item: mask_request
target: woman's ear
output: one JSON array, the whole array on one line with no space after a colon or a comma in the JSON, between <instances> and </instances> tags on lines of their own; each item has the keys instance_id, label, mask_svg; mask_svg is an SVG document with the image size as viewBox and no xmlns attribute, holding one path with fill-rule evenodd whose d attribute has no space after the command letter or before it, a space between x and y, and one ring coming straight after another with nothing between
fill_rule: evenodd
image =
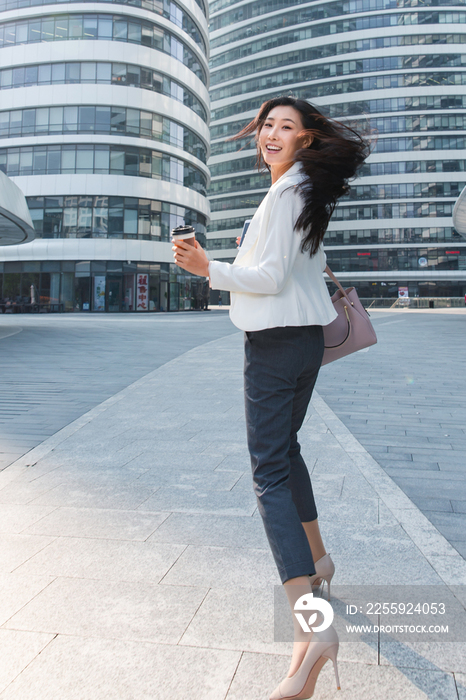
<instances>
[{"instance_id":1,"label":"woman's ear","mask_svg":"<svg viewBox=\"0 0 466 700\"><path fill-rule=\"evenodd\" d=\"M312 143L314 139L314 137L312 133L307 132L303 130L304 131L297 135L302 139L302 144L301 148L309 148Z\"/></svg>"}]
</instances>

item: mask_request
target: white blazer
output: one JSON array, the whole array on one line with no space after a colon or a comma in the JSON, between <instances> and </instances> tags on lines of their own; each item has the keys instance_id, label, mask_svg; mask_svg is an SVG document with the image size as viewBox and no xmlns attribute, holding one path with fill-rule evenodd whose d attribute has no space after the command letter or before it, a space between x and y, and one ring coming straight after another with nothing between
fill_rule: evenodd
<instances>
[{"instance_id":1,"label":"white blazer","mask_svg":"<svg viewBox=\"0 0 466 700\"><path fill-rule=\"evenodd\" d=\"M231 291L230 318L240 330L251 331L283 326L326 325L335 319L336 315L322 274L326 264L326 257L322 245L311 259L308 251L301 253L302 231L294 231L294 225L302 209L302 199L295 186L305 178L299 163L295 163L288 171L273 184L255 214L233 264L211 261L209 265L210 285L214 289Z\"/></svg>"}]
</instances>

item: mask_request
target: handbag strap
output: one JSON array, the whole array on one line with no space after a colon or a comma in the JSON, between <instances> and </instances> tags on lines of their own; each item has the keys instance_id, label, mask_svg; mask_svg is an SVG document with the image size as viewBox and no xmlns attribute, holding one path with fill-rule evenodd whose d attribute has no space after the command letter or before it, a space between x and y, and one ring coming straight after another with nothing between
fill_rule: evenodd
<instances>
[{"instance_id":1,"label":"handbag strap","mask_svg":"<svg viewBox=\"0 0 466 700\"><path fill-rule=\"evenodd\" d=\"M348 297L346 292L334 274L331 270L327 264L325 271L327 274L336 285L338 288L342 293L347 300L350 301Z\"/></svg>"}]
</instances>

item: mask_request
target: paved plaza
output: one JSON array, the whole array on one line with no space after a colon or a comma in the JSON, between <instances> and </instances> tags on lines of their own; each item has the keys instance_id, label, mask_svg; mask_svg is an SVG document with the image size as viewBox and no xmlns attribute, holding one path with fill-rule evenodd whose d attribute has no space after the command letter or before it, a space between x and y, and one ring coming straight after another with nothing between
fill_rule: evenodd
<instances>
[{"instance_id":1,"label":"paved plaza","mask_svg":"<svg viewBox=\"0 0 466 700\"><path fill-rule=\"evenodd\" d=\"M0 700L265 700L287 670L291 643L273 641L273 595L279 581L252 494L244 426L242 388L242 338L223 312L145 317L0 317L1 380L10 390L2 396L1 445L9 441L0 476ZM462 360L465 313L379 312L372 314L380 344L323 369L302 433L303 454L311 471L324 538L337 568L333 585L441 586L453 590L465 606L466 564L464 558L464 432L460 417L466 401ZM369 700L466 700L466 642L391 642L379 636L341 644L339 658L342 692L336 691L330 663L325 666L316 685L315 699Z\"/></svg>"}]
</instances>

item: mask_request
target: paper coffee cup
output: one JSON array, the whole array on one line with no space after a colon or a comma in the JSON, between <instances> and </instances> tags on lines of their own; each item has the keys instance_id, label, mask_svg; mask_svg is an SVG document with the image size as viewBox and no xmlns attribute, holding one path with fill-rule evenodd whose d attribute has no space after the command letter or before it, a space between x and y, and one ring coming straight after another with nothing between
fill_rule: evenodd
<instances>
[{"instance_id":1,"label":"paper coffee cup","mask_svg":"<svg viewBox=\"0 0 466 700\"><path fill-rule=\"evenodd\" d=\"M195 231L192 226L186 225L188 226L181 226L174 228L171 232L172 238L176 245L176 241L182 240L186 243L194 246L195 242Z\"/></svg>"}]
</instances>

